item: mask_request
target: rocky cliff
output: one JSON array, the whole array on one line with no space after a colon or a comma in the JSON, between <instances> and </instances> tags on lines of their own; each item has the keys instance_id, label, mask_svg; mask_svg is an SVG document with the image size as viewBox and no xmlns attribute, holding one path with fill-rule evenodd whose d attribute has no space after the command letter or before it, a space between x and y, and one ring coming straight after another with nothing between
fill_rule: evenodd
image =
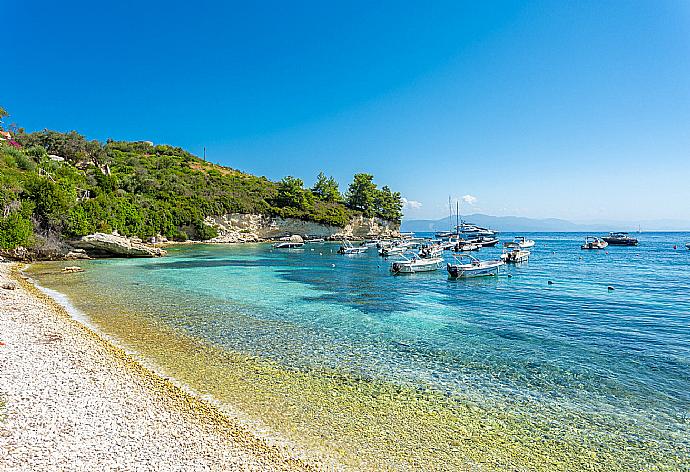
<instances>
[{"instance_id":1,"label":"rocky cliff","mask_svg":"<svg viewBox=\"0 0 690 472\"><path fill-rule=\"evenodd\" d=\"M247 242L274 239L289 234L318 237L329 239L359 239L379 237L395 237L399 235L399 224L390 222L378 218L354 217L346 227L333 226L291 218L281 218L255 214L244 214L235 213L206 218L206 223L218 229L219 236L208 242Z\"/></svg>"}]
</instances>

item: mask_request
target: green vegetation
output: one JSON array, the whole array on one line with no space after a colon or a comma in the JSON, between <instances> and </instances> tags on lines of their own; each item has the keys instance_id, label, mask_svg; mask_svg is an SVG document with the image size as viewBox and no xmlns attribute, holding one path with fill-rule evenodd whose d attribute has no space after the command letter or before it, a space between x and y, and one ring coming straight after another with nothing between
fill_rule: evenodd
<instances>
[{"instance_id":1,"label":"green vegetation","mask_svg":"<svg viewBox=\"0 0 690 472\"><path fill-rule=\"evenodd\" d=\"M354 215L376 216L398 222L402 216L400 195L385 187L378 189L369 174L356 174L346 199L341 195L336 180L320 173L313 188L305 190L303 180L289 176L278 182L209 163L177 147L140 142L124 142L109 140L105 144L88 140L77 132L63 133L47 130L31 133L12 129L16 146L0 140L0 249L10 249L20 246L34 246L45 240L59 241L64 238L77 237L92 233L117 231L123 235L147 238L160 234L170 239L210 239L216 235L215 229L203 223L206 216L230 213L253 213L296 218L343 227Z\"/></svg>"}]
</instances>

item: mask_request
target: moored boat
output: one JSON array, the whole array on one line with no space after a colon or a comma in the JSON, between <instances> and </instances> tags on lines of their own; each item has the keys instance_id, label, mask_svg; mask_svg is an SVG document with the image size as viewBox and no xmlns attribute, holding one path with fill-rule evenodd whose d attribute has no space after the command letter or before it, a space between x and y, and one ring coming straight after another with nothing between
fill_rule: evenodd
<instances>
[{"instance_id":1,"label":"moored boat","mask_svg":"<svg viewBox=\"0 0 690 472\"><path fill-rule=\"evenodd\" d=\"M278 249L291 249L300 248L304 246L304 241L302 237L298 235L291 235L293 236L288 236L280 238L279 242L273 244L273 248Z\"/></svg>"},{"instance_id":2,"label":"moored boat","mask_svg":"<svg viewBox=\"0 0 690 472\"><path fill-rule=\"evenodd\" d=\"M496 246L499 242L498 238L486 236L480 236L473 239L466 240L466 243L470 244L474 244L483 247L491 247Z\"/></svg>"},{"instance_id":3,"label":"moored boat","mask_svg":"<svg viewBox=\"0 0 690 472\"><path fill-rule=\"evenodd\" d=\"M414 257L411 259L407 258L402 254L402 260L394 261L391 265L391 272L395 274L407 274L411 273L435 271L443 267L444 260L439 257L422 258Z\"/></svg>"},{"instance_id":4,"label":"moored boat","mask_svg":"<svg viewBox=\"0 0 690 472\"><path fill-rule=\"evenodd\" d=\"M597 237L591 236L587 236L584 243L581 247L581 249L586 250L590 250L603 249L609 246L607 242Z\"/></svg>"},{"instance_id":5,"label":"moored boat","mask_svg":"<svg viewBox=\"0 0 690 472\"><path fill-rule=\"evenodd\" d=\"M520 248L529 248L534 246L535 245L535 241L530 239L528 239L524 236L517 236L513 239L513 243L517 243L518 244ZM507 245L511 243L505 243L504 246L507 247Z\"/></svg>"},{"instance_id":6,"label":"moored boat","mask_svg":"<svg viewBox=\"0 0 690 472\"><path fill-rule=\"evenodd\" d=\"M516 263L527 262L531 253L525 250L521 247L519 243L515 242L504 243L504 250L501 256L502 260L507 263Z\"/></svg>"},{"instance_id":7,"label":"moored boat","mask_svg":"<svg viewBox=\"0 0 690 472\"><path fill-rule=\"evenodd\" d=\"M638 246L638 239L629 236L629 233L625 232L611 232L608 236L601 238L610 245L615 246Z\"/></svg>"},{"instance_id":8,"label":"moored boat","mask_svg":"<svg viewBox=\"0 0 690 472\"><path fill-rule=\"evenodd\" d=\"M360 254L366 252L369 248L366 246L354 246L348 241L346 239L338 250L338 254L350 255L353 254Z\"/></svg>"},{"instance_id":9,"label":"moored boat","mask_svg":"<svg viewBox=\"0 0 690 472\"><path fill-rule=\"evenodd\" d=\"M491 276L498 275L501 266L505 264L503 260L482 261L468 254L463 254L454 257L457 263L455 264L447 263L447 270L451 278L466 278L484 276ZM462 262L466 260L468 262Z\"/></svg>"}]
</instances>

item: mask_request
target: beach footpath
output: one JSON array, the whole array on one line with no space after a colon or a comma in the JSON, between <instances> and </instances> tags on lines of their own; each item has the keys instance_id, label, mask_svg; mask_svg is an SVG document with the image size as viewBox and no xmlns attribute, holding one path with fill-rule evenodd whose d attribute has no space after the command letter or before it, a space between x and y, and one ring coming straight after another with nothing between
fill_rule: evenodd
<instances>
[{"instance_id":1,"label":"beach footpath","mask_svg":"<svg viewBox=\"0 0 690 472\"><path fill-rule=\"evenodd\" d=\"M0 471L147 471L304 470L307 466L278 449L251 435L245 429L166 380L156 376L138 364L129 356L71 318L64 310L17 275L16 266L3 262L0 266Z\"/></svg>"}]
</instances>

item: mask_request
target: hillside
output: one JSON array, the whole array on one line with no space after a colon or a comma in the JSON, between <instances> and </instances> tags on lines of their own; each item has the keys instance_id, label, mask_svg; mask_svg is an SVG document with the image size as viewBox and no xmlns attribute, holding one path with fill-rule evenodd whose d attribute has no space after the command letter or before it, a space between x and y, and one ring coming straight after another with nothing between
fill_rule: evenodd
<instances>
[{"instance_id":1,"label":"hillside","mask_svg":"<svg viewBox=\"0 0 690 472\"><path fill-rule=\"evenodd\" d=\"M46 130L28 134L14 128L11 140L3 139L0 144L0 249L11 249L20 246L32 247L36 252L49 251L63 240L93 233L117 231L122 235L144 238L160 235L176 240L205 240L216 236L215 229L204 224L205 217L230 213L256 214L294 218L342 227L356 215L375 216L390 221L399 221L402 215L400 195L387 187L377 188L369 174L356 174L345 195L340 194L336 181L320 173L314 188L306 189L300 179L289 177L277 182L229 168L211 164L178 147L141 142L109 141L105 144L89 140L75 132L63 133Z\"/></svg>"}]
</instances>

